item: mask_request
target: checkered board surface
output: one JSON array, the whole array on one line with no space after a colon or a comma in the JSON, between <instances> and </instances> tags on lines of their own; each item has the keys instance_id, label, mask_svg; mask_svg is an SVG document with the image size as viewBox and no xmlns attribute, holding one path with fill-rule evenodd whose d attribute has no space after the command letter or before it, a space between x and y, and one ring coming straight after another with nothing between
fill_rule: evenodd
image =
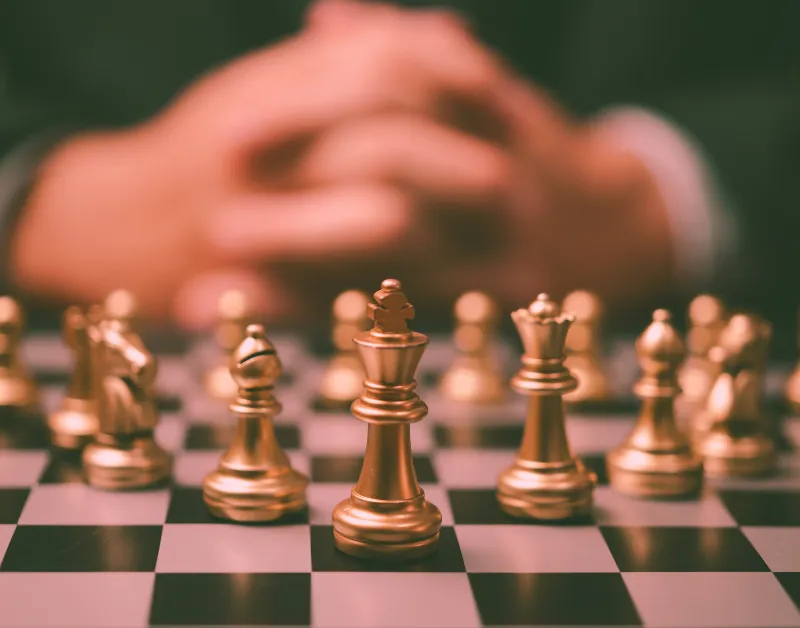
<instances>
[{"instance_id":1,"label":"checkered board surface","mask_svg":"<svg viewBox=\"0 0 800 628\"><path fill-rule=\"evenodd\" d=\"M310 475L308 515L283 525L234 525L213 520L205 511L200 486L230 438L233 421L224 406L207 400L198 381L209 347L160 357L161 419L157 439L175 454L174 480L168 488L132 493L99 492L84 485L76 457L49 452L44 431L34 421L4 416L0 433L0 626L270 625L456 627L491 625L800 626L800 456L785 453L780 474L764 481L726 481L710 484L698 501L663 503L632 500L618 495L607 485L603 453L620 442L632 425L636 409L625 393L637 374L631 346L623 342L610 364L622 401L605 407L571 412L567 424L572 447L599 475L593 521L570 525L540 525L509 519L499 511L492 491L499 472L510 463L521 437L524 400L512 394L506 403L484 411L443 402L431 383L453 355L445 339L433 339L419 368L420 392L430 407L429 417L412 428L417 475L428 497L443 513L441 544L435 556L414 563L390 566L354 560L334 550L330 517L334 504L347 497L359 473L367 427L345 413L326 413L313 409L314 390L325 362L295 338L274 338L288 375L277 390L284 407L275 432L297 467ZM44 409L58 405L69 371L69 356L56 337L30 336L25 345L25 359L40 382ZM785 428L796 441L800 434L800 421L789 419ZM515 347L503 350L512 370Z\"/></svg>"}]
</instances>

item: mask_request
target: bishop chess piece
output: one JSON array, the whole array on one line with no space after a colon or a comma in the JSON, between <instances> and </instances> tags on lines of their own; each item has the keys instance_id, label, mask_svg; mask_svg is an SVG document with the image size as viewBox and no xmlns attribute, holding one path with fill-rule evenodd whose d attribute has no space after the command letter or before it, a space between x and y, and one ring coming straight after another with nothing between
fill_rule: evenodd
<instances>
[{"instance_id":1,"label":"bishop chess piece","mask_svg":"<svg viewBox=\"0 0 800 628\"><path fill-rule=\"evenodd\" d=\"M494 358L492 351L492 344L497 323L497 307L493 300L487 295L481 292L474 291L463 294L457 301L454 308L455 320L454 343L459 353L443 375L440 384L440 388L444 397L453 401L474 404L489 404L502 401L506 395L506 388L503 376Z\"/></svg>"},{"instance_id":2,"label":"bishop chess piece","mask_svg":"<svg viewBox=\"0 0 800 628\"><path fill-rule=\"evenodd\" d=\"M603 401L610 397L610 389L605 369L601 339L603 315L603 305L599 297L591 292L580 290L568 294L562 304L562 311L573 316L574 320L568 332L565 347L566 357L565 366L577 380L577 387L563 396L568 403Z\"/></svg>"},{"instance_id":3,"label":"bishop chess piece","mask_svg":"<svg viewBox=\"0 0 800 628\"><path fill-rule=\"evenodd\" d=\"M20 346L25 325L24 315L17 301L8 296L1 296L0 301L0 408L15 408L21 410L31 409L37 402L37 389L34 381L23 364L20 355Z\"/></svg>"},{"instance_id":4,"label":"bishop chess piece","mask_svg":"<svg viewBox=\"0 0 800 628\"><path fill-rule=\"evenodd\" d=\"M622 444L607 455L607 467L610 484L621 493L643 498L677 498L696 496L701 489L703 476L703 460L692 452L689 438L678 429L674 414L674 400L680 391L677 381L678 368L685 356L685 346L671 323L671 314L665 310L656 310L653 315L653 321L635 343L643 377L635 384L634 392L643 401L635 427Z\"/></svg>"},{"instance_id":5,"label":"bishop chess piece","mask_svg":"<svg viewBox=\"0 0 800 628\"><path fill-rule=\"evenodd\" d=\"M428 337L408 329L407 321L414 317L414 309L403 293L400 282L393 279L386 279L374 296L375 303L370 303L369 314L375 325L371 330L357 335L355 341L366 375L363 393L352 405L352 415L368 424L366 451L360 477L349 498L338 504L333 511L334 544L341 552L363 558L394 559L411 559L429 554L437 549L442 519L440 510L428 501L417 480L410 445L410 425L427 416L427 406L415 392L415 373L428 341Z\"/></svg>"},{"instance_id":6,"label":"bishop chess piece","mask_svg":"<svg viewBox=\"0 0 800 628\"><path fill-rule=\"evenodd\" d=\"M512 516L544 520L559 520L587 516L591 510L596 476L584 467L583 462L572 454L566 435L563 395L576 388L576 381L564 364L564 349L567 333L574 319L571 314L561 314L559 306L545 294L540 294L528 309L520 309L512 313L512 318L521 337L524 348L522 367L510 382L515 391L530 396L522 441L514 462L499 478L497 496L501 508Z\"/></svg>"},{"instance_id":7,"label":"bishop chess piece","mask_svg":"<svg viewBox=\"0 0 800 628\"><path fill-rule=\"evenodd\" d=\"M170 476L172 465L172 457L155 442L154 433L158 420L158 414L154 399L154 387L157 371L157 362L144 346L139 336L122 320L106 318L97 322L89 332L92 385L97 394L98 430L93 439L84 449L82 458L84 472L87 482L94 487L110 490L138 489L160 484Z\"/></svg>"},{"instance_id":8,"label":"bishop chess piece","mask_svg":"<svg viewBox=\"0 0 800 628\"><path fill-rule=\"evenodd\" d=\"M250 304L245 294L238 290L231 290L222 294L218 302L218 321L215 331L215 340L220 351L219 358L206 373L204 379L204 389L210 397L218 400L229 401L233 400L238 392L238 387L231 375L229 362L232 354L244 338L247 325L253 321L253 315Z\"/></svg>"},{"instance_id":9,"label":"bishop chess piece","mask_svg":"<svg viewBox=\"0 0 800 628\"><path fill-rule=\"evenodd\" d=\"M785 386L785 397L788 406L793 413L800 413L800 357L794 370L787 380ZM798 314L798 346L800 346L800 311Z\"/></svg>"},{"instance_id":10,"label":"bishop chess piece","mask_svg":"<svg viewBox=\"0 0 800 628\"><path fill-rule=\"evenodd\" d=\"M763 392L764 367L771 330L770 326L758 316L746 314L734 314L721 332L718 343L709 353L709 358L718 365L719 373L708 396L706 407L699 417L700 423L696 436L698 453L704 458L706 474L713 476L760 476L772 473L776 465L776 450L771 422L764 412L762 396Z\"/></svg>"},{"instance_id":11,"label":"bishop chess piece","mask_svg":"<svg viewBox=\"0 0 800 628\"><path fill-rule=\"evenodd\" d=\"M79 450L89 443L98 429L97 392L95 391L91 365L91 345L89 334L97 332L92 321L92 315L76 306L70 306L63 314L63 341L73 354L73 367L71 379L66 393L58 410L49 415L48 424L53 445L63 449Z\"/></svg>"},{"instance_id":12,"label":"bishop chess piece","mask_svg":"<svg viewBox=\"0 0 800 628\"><path fill-rule=\"evenodd\" d=\"M267 338L262 325L251 324L246 328L245 336L230 358L230 374L237 387L237 394L229 407L237 418L237 430L217 469L205 477L203 484L203 498L210 513L219 518L241 522L274 521L306 509L307 477L291 467L290 461L277 440L274 432L273 419L282 409L273 392L275 383L281 375L282 365L274 347Z\"/></svg>"},{"instance_id":13,"label":"bishop chess piece","mask_svg":"<svg viewBox=\"0 0 800 628\"><path fill-rule=\"evenodd\" d=\"M361 395L365 375L363 367L358 357L353 339L355 335L366 330L369 322L367 311L369 299L365 293L355 290L349 290L339 295L333 303L333 322L332 337L335 354L327 366L323 376L318 399L320 407L345 411Z\"/></svg>"}]
</instances>

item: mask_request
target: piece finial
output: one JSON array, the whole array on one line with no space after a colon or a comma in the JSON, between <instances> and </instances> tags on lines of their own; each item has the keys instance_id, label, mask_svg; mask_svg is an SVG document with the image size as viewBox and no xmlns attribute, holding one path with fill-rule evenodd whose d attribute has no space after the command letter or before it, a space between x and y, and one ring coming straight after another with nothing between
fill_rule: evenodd
<instances>
[{"instance_id":1,"label":"piece finial","mask_svg":"<svg viewBox=\"0 0 800 628\"><path fill-rule=\"evenodd\" d=\"M665 309L658 309L653 312L652 322L637 340L636 346L639 357L644 369L648 370L647 365L668 365L676 368L685 357L685 349L683 341L673 326L671 313Z\"/></svg>"},{"instance_id":2,"label":"piece finial","mask_svg":"<svg viewBox=\"0 0 800 628\"><path fill-rule=\"evenodd\" d=\"M413 305L409 303L402 289L401 283L395 279L385 279L381 285L381 289L374 294L375 303L369 303L369 316L375 322L373 331L389 334L406 334L410 332L406 321L414 318L415 311Z\"/></svg>"},{"instance_id":3,"label":"piece finial","mask_svg":"<svg viewBox=\"0 0 800 628\"><path fill-rule=\"evenodd\" d=\"M577 323L593 323L599 320L603 314L603 304L599 297L596 293L585 290L577 290L568 294L563 300L561 309L565 312L568 312L574 316Z\"/></svg>"},{"instance_id":4,"label":"piece finial","mask_svg":"<svg viewBox=\"0 0 800 628\"><path fill-rule=\"evenodd\" d=\"M552 319L558 317L561 312L558 304L546 293L540 293L534 301L529 306L528 310L530 314L540 319Z\"/></svg>"},{"instance_id":5,"label":"piece finial","mask_svg":"<svg viewBox=\"0 0 800 628\"><path fill-rule=\"evenodd\" d=\"M107 317L112 320L129 321L135 317L137 312L138 307L137 300L131 291L120 289L112 292L107 296L104 302L104 307Z\"/></svg>"},{"instance_id":6,"label":"piece finial","mask_svg":"<svg viewBox=\"0 0 800 628\"><path fill-rule=\"evenodd\" d=\"M274 347L267 337L263 325L259 324L252 324L247 326L244 339L235 350L231 361L230 374L240 388L250 390L272 386L281 374L282 366Z\"/></svg>"},{"instance_id":7,"label":"piece finial","mask_svg":"<svg viewBox=\"0 0 800 628\"><path fill-rule=\"evenodd\" d=\"M492 322L497 317L497 308L495 303L488 295L483 292L477 291L472 291L462 294L457 300L454 308L455 318L458 323L465 324L484 324Z\"/></svg>"},{"instance_id":8,"label":"piece finial","mask_svg":"<svg viewBox=\"0 0 800 628\"><path fill-rule=\"evenodd\" d=\"M358 290L348 290L339 294L336 298L333 305L333 316L334 322L341 323L356 323L364 320L369 303L369 299L367 295Z\"/></svg>"}]
</instances>

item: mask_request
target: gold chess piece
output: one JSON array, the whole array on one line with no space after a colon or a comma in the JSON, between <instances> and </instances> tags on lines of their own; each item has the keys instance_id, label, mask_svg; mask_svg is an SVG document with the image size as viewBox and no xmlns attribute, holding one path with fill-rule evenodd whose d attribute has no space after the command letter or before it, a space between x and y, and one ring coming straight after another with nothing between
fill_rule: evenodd
<instances>
[{"instance_id":1,"label":"gold chess piece","mask_svg":"<svg viewBox=\"0 0 800 628\"><path fill-rule=\"evenodd\" d=\"M17 301L8 296L0 296L0 407L11 407L21 409L29 409L37 404L37 388L34 381L23 364L20 355L20 345L25 326L24 314Z\"/></svg>"},{"instance_id":2,"label":"gold chess piece","mask_svg":"<svg viewBox=\"0 0 800 628\"><path fill-rule=\"evenodd\" d=\"M309 478L291 467L290 461L278 442L274 432L273 419L283 408L273 393L275 384L281 373L282 365L274 347L268 339L262 325L252 324L245 329L245 337L231 355L230 374L237 387L237 395L229 407L237 417L237 430L217 469L206 476L203 483L203 497L208 510L216 517L242 522L273 521L303 510L306 506L306 488Z\"/></svg>"},{"instance_id":3,"label":"gold chess piece","mask_svg":"<svg viewBox=\"0 0 800 628\"><path fill-rule=\"evenodd\" d=\"M65 310L63 317L63 341L71 349L73 356L73 372L67 391L59 409L49 415L48 420L52 443L57 447L65 449L80 449L90 442L98 428L97 394L93 386L91 359L91 345L89 334L95 332L92 321L92 314L83 311L79 306L71 306Z\"/></svg>"},{"instance_id":4,"label":"gold chess piece","mask_svg":"<svg viewBox=\"0 0 800 628\"><path fill-rule=\"evenodd\" d=\"M621 493L644 498L674 498L694 496L699 493L702 485L703 471L703 460L692 452L689 439L678 429L674 414L674 400L680 391L677 381L677 372L686 352L682 341L671 323L671 316L668 311L661 309L654 312L652 322L635 343L643 377L635 384L634 392L643 401L635 427L622 444L607 455L607 466L610 484Z\"/></svg>"},{"instance_id":5,"label":"gold chess piece","mask_svg":"<svg viewBox=\"0 0 800 628\"><path fill-rule=\"evenodd\" d=\"M358 357L353 339L355 335L368 329L369 320L367 313L369 297L361 291L350 290L340 294L333 303L333 322L332 337L334 348L336 353L329 363L323 376L319 396L321 404L334 408L347 408L361 395L365 375L363 367Z\"/></svg>"},{"instance_id":6,"label":"gold chess piece","mask_svg":"<svg viewBox=\"0 0 800 628\"><path fill-rule=\"evenodd\" d=\"M136 298L132 292L122 289L118 289L108 294L103 304L104 318L116 321L121 330L130 331L134 331L136 326L138 314L138 303Z\"/></svg>"},{"instance_id":7,"label":"gold chess piece","mask_svg":"<svg viewBox=\"0 0 800 628\"><path fill-rule=\"evenodd\" d=\"M230 401L236 398L238 391L238 387L231 375L229 362L232 355L244 338L247 325L253 321L253 313L247 296L239 290L228 290L221 295L218 302L218 321L215 331L215 339L221 353L219 361L208 370L204 378L204 389L209 396L219 400Z\"/></svg>"},{"instance_id":8,"label":"gold chess piece","mask_svg":"<svg viewBox=\"0 0 800 628\"><path fill-rule=\"evenodd\" d=\"M601 337L604 312L603 305L598 295L590 291L579 290L568 294L563 301L561 311L571 314L575 319L568 332L565 347L566 355L565 366L577 380L577 387L563 396L568 403L604 400L610 398L610 390L602 355Z\"/></svg>"},{"instance_id":9,"label":"gold chess piece","mask_svg":"<svg viewBox=\"0 0 800 628\"><path fill-rule=\"evenodd\" d=\"M708 396L706 407L699 417L700 423L696 436L698 453L704 458L706 474L712 476L761 476L773 472L776 465L776 454L771 422L765 415L762 402L764 371L771 326L758 316L746 314L734 314L721 332L718 343L709 353L709 358L718 365L719 373Z\"/></svg>"},{"instance_id":10,"label":"gold chess piece","mask_svg":"<svg viewBox=\"0 0 800 628\"><path fill-rule=\"evenodd\" d=\"M408 301L398 280L388 279L382 282L381 289L374 294L375 303L369 303L369 316L375 323L371 331L359 333L354 340L366 374L363 393L352 405L352 415L368 424L366 451L360 477L349 498L338 504L333 511L334 544L340 551L360 558L409 559L431 554L438 546L442 516L438 508L426 500L424 492L419 486L413 462L410 443L410 424L421 420L428 414L427 406L415 392L415 372L428 342L426 335L410 331L406 322L414 316L414 308Z\"/></svg>"},{"instance_id":11,"label":"gold chess piece","mask_svg":"<svg viewBox=\"0 0 800 628\"><path fill-rule=\"evenodd\" d=\"M157 372L157 362L144 346L138 335L130 329L125 320L107 318L96 322L88 334L91 350L92 387L97 392L98 430L83 452L83 467L87 482L100 489L119 490L144 488L162 483L171 473L172 457L155 442L154 431L159 418L154 399L154 384Z\"/></svg>"},{"instance_id":12,"label":"gold chess piece","mask_svg":"<svg viewBox=\"0 0 800 628\"><path fill-rule=\"evenodd\" d=\"M492 354L492 341L497 322L497 307L493 300L483 292L474 291L463 294L457 301L454 310L456 325L454 336L454 342L459 353L443 375L440 386L443 395L453 401L476 404L488 404L498 402L506 397L506 388L503 376Z\"/></svg>"},{"instance_id":13,"label":"gold chess piece","mask_svg":"<svg viewBox=\"0 0 800 628\"><path fill-rule=\"evenodd\" d=\"M794 370L787 380L785 386L785 395L787 403L793 413L800 413L800 358ZM800 345L800 310L798 313L798 345Z\"/></svg>"},{"instance_id":14,"label":"gold chess piece","mask_svg":"<svg viewBox=\"0 0 800 628\"><path fill-rule=\"evenodd\" d=\"M516 391L529 396L527 415L522 441L514 462L499 478L497 496L501 508L512 516L546 520L558 520L584 516L591 511L596 478L571 451L566 437L563 395L576 388L576 381L564 364L564 349L567 333L574 319L571 314L562 314L558 305L545 294L540 294L528 309L518 309L511 315L524 345L522 367L512 379L511 384Z\"/></svg>"},{"instance_id":15,"label":"gold chess piece","mask_svg":"<svg viewBox=\"0 0 800 628\"><path fill-rule=\"evenodd\" d=\"M704 403L718 373L718 365L708 358L708 353L716 344L720 334L726 323L726 314L725 307L721 300L711 295L703 294L693 299L688 309L689 327L687 342L688 356L680 368L678 382L682 392L676 403L682 412L690 413L696 410L699 405Z\"/></svg>"}]
</instances>

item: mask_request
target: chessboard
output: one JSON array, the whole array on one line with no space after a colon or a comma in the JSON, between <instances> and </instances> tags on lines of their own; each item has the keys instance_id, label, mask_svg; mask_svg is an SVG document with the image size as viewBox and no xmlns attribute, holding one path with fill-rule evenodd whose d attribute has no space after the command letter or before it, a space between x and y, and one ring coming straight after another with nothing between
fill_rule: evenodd
<instances>
[{"instance_id":1,"label":"chessboard","mask_svg":"<svg viewBox=\"0 0 800 628\"><path fill-rule=\"evenodd\" d=\"M538 524L512 519L500 512L493 493L498 474L511 462L522 435L525 400L512 393L496 407L476 408L445 402L435 387L437 376L455 354L447 337L433 337L418 371L419 393L430 409L429 416L411 428L416 471L428 498L442 510L443 526L439 550L427 559L397 564L370 563L345 556L334 549L331 522L333 505L347 497L359 474L367 427L345 412L324 412L315 403L315 393L326 359L299 336L272 337L287 372L276 391L284 409L276 420L276 434L295 466L310 476L307 514L284 524L240 525L213 520L204 509L201 486L204 475L215 468L235 424L225 405L207 399L199 380L211 349L202 343L184 348L149 347L159 356L159 442L176 456L172 482L165 488L133 492L102 492L85 485L77 456L51 451L40 421L5 415L0 424L0 626L193 626L300 625L353 627L585 626L800 626L800 454L784 452L779 475L768 479L709 481L699 500L656 503L623 497L609 487L604 467L604 453L618 444L632 427L637 406L629 391L638 371L631 341L610 345L609 366L619 399L610 404L570 409L566 426L573 451L598 474L593 520L576 524ZM39 384L43 410L57 407L69 378L70 356L57 335L30 335L24 342L23 357ZM510 373L518 364L518 346L498 346ZM784 427L790 439L800 443L800 418L787 417ZM768 380L774 394L782 374L775 372Z\"/></svg>"}]
</instances>

